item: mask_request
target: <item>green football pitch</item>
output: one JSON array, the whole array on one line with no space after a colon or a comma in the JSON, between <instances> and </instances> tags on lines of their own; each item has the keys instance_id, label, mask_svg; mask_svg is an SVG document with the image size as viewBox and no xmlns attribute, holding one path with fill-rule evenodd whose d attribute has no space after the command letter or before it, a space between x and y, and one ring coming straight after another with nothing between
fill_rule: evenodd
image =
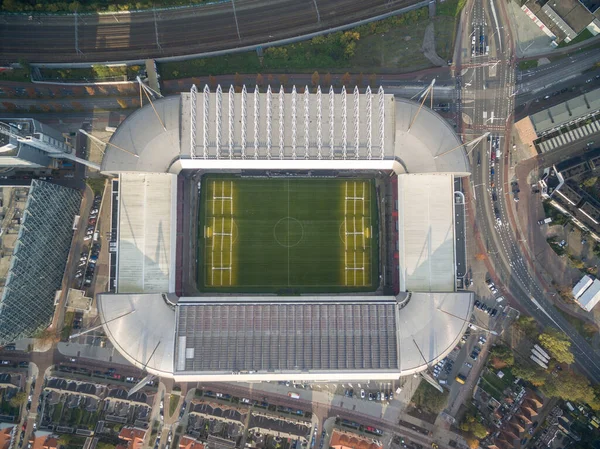
<instances>
[{"instance_id":1,"label":"green football pitch","mask_svg":"<svg viewBox=\"0 0 600 449\"><path fill-rule=\"evenodd\" d=\"M378 283L378 226L374 182L368 179L250 178L208 175L203 177L200 190L198 262L198 286L200 291L215 292L281 293L287 294L328 292L332 293L375 290Z\"/></svg>"}]
</instances>

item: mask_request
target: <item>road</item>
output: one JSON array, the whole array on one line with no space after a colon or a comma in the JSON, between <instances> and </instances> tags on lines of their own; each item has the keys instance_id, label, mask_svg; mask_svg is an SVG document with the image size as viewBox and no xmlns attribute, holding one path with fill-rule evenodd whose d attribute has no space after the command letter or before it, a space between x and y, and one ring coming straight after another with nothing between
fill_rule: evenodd
<instances>
[{"instance_id":1,"label":"road","mask_svg":"<svg viewBox=\"0 0 600 449\"><path fill-rule=\"evenodd\" d=\"M124 14L34 15L0 15L0 62L15 62L22 58L35 63L47 63L98 62L149 59L192 54L231 49L294 37L364 20L418 3L414 0L236 0L164 10L151 10Z\"/></svg>"},{"instance_id":2,"label":"road","mask_svg":"<svg viewBox=\"0 0 600 449\"><path fill-rule=\"evenodd\" d=\"M472 157L473 164L472 185L467 200L471 203L470 213L474 215L476 229L480 237L480 252L488 255L487 263L491 278L506 289L509 295L522 309L532 316L544 327L548 326L560 329L570 337L577 366L596 383L600 382L600 357L555 308L551 302L546 299L548 292L544 290L536 276L532 261L525 257L524 240L518 233L512 210L514 197L508 171L512 141L507 141L511 125L514 105L513 97L515 80L514 51L512 42L507 34L496 32L490 44L492 48L489 56L477 57L480 66L465 71L472 81L466 80L463 72L464 87L463 96L465 110L469 100L472 112L470 130L473 138L489 130L499 141L500 158L492 162L492 142L483 141L475 147ZM473 23L486 23L489 36L506 21L503 8L504 4L500 1L474 0ZM497 54L494 73L491 64L486 64L486 58L492 58ZM570 62L560 71L563 75L570 70ZM491 89L489 79L493 73L496 79ZM496 11L495 20L492 5Z\"/></svg>"}]
</instances>

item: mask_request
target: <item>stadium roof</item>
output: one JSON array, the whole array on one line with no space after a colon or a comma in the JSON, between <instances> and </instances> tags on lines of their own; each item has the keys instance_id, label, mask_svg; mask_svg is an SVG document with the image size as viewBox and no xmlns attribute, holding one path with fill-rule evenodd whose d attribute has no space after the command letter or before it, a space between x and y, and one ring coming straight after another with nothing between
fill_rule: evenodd
<instances>
[{"instance_id":1,"label":"stadium roof","mask_svg":"<svg viewBox=\"0 0 600 449\"><path fill-rule=\"evenodd\" d=\"M168 375L173 373L173 363L175 328L175 307L171 306L165 299L167 295L157 294L129 294L125 295L105 294L98 294L97 298L98 310L104 324L104 329L111 341L123 356L135 365L141 368L146 367L153 373L160 375Z\"/></svg>"},{"instance_id":2,"label":"stadium roof","mask_svg":"<svg viewBox=\"0 0 600 449\"><path fill-rule=\"evenodd\" d=\"M120 179L118 261L117 292L138 293L156 293L174 291L174 275L170 261L174 261L175 244L176 198L176 176L168 174L122 173Z\"/></svg>"},{"instance_id":3,"label":"stadium roof","mask_svg":"<svg viewBox=\"0 0 600 449\"><path fill-rule=\"evenodd\" d=\"M420 291L435 292L454 291L456 283L455 272L454 199L454 180L451 175L428 174L418 175L402 175L398 177L398 196L400 291Z\"/></svg>"},{"instance_id":4,"label":"stadium roof","mask_svg":"<svg viewBox=\"0 0 600 449\"><path fill-rule=\"evenodd\" d=\"M469 175L469 163L464 151L449 151L461 144L453 130L441 117L426 107L419 108L419 104L383 93L382 88L377 92L358 93L357 89L348 94L330 91L320 93L281 93L269 90L259 94L229 91L214 93L207 90L197 92L194 87L190 92L154 101L156 112L149 104L131 114L114 133L102 162L102 170L111 174L129 171L175 173L183 169L328 169L392 169L399 173L444 172Z\"/></svg>"},{"instance_id":5,"label":"stadium roof","mask_svg":"<svg viewBox=\"0 0 600 449\"><path fill-rule=\"evenodd\" d=\"M171 304L165 295L155 294L133 295L98 294L99 310L109 336L123 355L134 364L156 374L172 376L178 381L228 380L233 373L246 380L281 379L325 380L330 379L353 379L360 377L394 378L420 371L435 363L452 350L468 324L473 298L472 293L411 293L409 301L401 305L395 297L383 296L347 297L308 296L283 298L277 297L182 297L176 305Z\"/></svg>"}]
</instances>

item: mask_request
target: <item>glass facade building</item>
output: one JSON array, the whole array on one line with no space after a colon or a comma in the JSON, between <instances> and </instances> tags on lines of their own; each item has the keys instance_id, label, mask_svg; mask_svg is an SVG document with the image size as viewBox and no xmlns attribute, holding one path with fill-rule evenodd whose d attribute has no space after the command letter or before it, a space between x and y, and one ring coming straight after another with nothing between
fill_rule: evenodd
<instances>
[{"instance_id":1,"label":"glass facade building","mask_svg":"<svg viewBox=\"0 0 600 449\"><path fill-rule=\"evenodd\" d=\"M27 200L22 221L0 304L0 345L8 343L20 338L29 337L50 324L54 311L54 300L56 291L60 289L73 234L73 221L80 208L81 193L76 190L33 179Z\"/></svg>"}]
</instances>

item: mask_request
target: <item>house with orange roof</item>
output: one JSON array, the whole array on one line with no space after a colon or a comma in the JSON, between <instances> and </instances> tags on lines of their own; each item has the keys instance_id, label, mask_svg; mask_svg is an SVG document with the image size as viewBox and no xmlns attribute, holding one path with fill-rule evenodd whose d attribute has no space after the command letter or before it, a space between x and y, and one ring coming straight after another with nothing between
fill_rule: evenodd
<instances>
[{"instance_id":1,"label":"house with orange roof","mask_svg":"<svg viewBox=\"0 0 600 449\"><path fill-rule=\"evenodd\" d=\"M204 449L204 445L203 444L188 436L184 436L180 439L179 444L179 449Z\"/></svg>"},{"instance_id":2,"label":"house with orange roof","mask_svg":"<svg viewBox=\"0 0 600 449\"><path fill-rule=\"evenodd\" d=\"M32 449L57 449L58 445L58 439L52 435L46 434L42 434L38 436L33 440Z\"/></svg>"},{"instance_id":3,"label":"house with orange roof","mask_svg":"<svg viewBox=\"0 0 600 449\"><path fill-rule=\"evenodd\" d=\"M144 440L147 430L137 428L129 427L125 427L121 429L119 435L119 439L123 440L127 442L126 449L142 449Z\"/></svg>"},{"instance_id":4,"label":"house with orange roof","mask_svg":"<svg viewBox=\"0 0 600 449\"><path fill-rule=\"evenodd\" d=\"M380 446L375 443L371 438L361 436L350 432L342 431L335 429L330 440L329 446L335 449L380 449Z\"/></svg>"},{"instance_id":5,"label":"house with orange roof","mask_svg":"<svg viewBox=\"0 0 600 449\"><path fill-rule=\"evenodd\" d=\"M0 449L8 449L10 445L11 437L12 432L14 428L14 424L13 426L9 426L5 427L0 430Z\"/></svg>"}]
</instances>

